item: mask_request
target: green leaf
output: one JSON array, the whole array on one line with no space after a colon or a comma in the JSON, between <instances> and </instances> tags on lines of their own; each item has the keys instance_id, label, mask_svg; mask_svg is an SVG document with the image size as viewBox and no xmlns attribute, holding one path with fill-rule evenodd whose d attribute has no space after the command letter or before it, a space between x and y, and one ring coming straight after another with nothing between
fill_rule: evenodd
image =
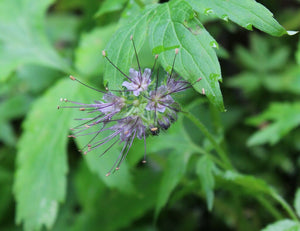
<instances>
[{"instance_id":1,"label":"green leaf","mask_svg":"<svg viewBox=\"0 0 300 231\"><path fill-rule=\"evenodd\" d=\"M269 194L273 192L273 189L269 186L262 180L254 177L250 175L246 175L242 174L232 171L229 170L224 173L220 174L221 177L227 181L231 182L244 188L248 190L249 191L257 193L262 193Z\"/></svg>"},{"instance_id":2,"label":"green leaf","mask_svg":"<svg viewBox=\"0 0 300 231\"><path fill-rule=\"evenodd\" d=\"M125 3L129 0L105 0L101 5L101 6L96 14L97 17L102 16L104 14L120 10L124 7Z\"/></svg>"},{"instance_id":3,"label":"green leaf","mask_svg":"<svg viewBox=\"0 0 300 231\"><path fill-rule=\"evenodd\" d=\"M185 79L192 83L193 83L201 77L203 79L194 85L194 87L198 92L203 93L203 88L209 100L221 110L224 110L223 100L218 81L221 81L221 73L219 63L214 48L218 46L215 40L214 40L195 16L193 11L189 4L183 1L172 1L165 4L161 4L155 11L155 14L151 21L149 34L150 36L150 43L155 53L162 52L159 57L159 60L165 69L169 70L171 68L175 54L174 49L179 47L179 52L174 67L177 73Z\"/></svg>"},{"instance_id":4,"label":"green leaf","mask_svg":"<svg viewBox=\"0 0 300 231\"><path fill-rule=\"evenodd\" d=\"M261 230L262 231L299 231L300 229L300 224L292 220L286 219L285 220L281 220L274 223Z\"/></svg>"},{"instance_id":5,"label":"green leaf","mask_svg":"<svg viewBox=\"0 0 300 231\"><path fill-rule=\"evenodd\" d=\"M2 0L0 4L0 66L1 72L0 79L4 79L19 66L24 64L33 63L48 66L59 70L68 71L69 69L65 62L61 59L50 45L45 35L44 26L44 15L47 9L54 0L37 1L33 3L31 0Z\"/></svg>"},{"instance_id":6,"label":"green leaf","mask_svg":"<svg viewBox=\"0 0 300 231\"><path fill-rule=\"evenodd\" d=\"M51 228L56 218L59 205L64 200L66 191L67 155L67 136L71 111L67 111L61 112L56 109L59 96L64 92L65 96L72 98L77 91L77 87L69 88L70 81L61 81L52 88L41 98L35 102L23 125L24 131L18 144L17 165L14 186L14 192L17 204L17 224L23 222L25 230L39 230L44 224L47 228Z\"/></svg>"},{"instance_id":7,"label":"green leaf","mask_svg":"<svg viewBox=\"0 0 300 231\"><path fill-rule=\"evenodd\" d=\"M185 172L186 166L188 162L190 155L189 151L183 152L179 152L173 151L169 153L166 169L165 167L164 172L158 191L158 196L155 211L155 216L157 217L160 211L165 205L166 204L171 193L179 183Z\"/></svg>"},{"instance_id":8,"label":"green leaf","mask_svg":"<svg viewBox=\"0 0 300 231\"><path fill-rule=\"evenodd\" d=\"M9 122L0 120L0 125L1 129L0 130L0 140L4 142L7 145L12 146L14 147L16 143L16 136L14 132L13 127Z\"/></svg>"},{"instance_id":9,"label":"green leaf","mask_svg":"<svg viewBox=\"0 0 300 231\"><path fill-rule=\"evenodd\" d=\"M300 217L300 188L298 188L296 192L294 203L294 207L296 211L298 216Z\"/></svg>"},{"instance_id":10,"label":"green leaf","mask_svg":"<svg viewBox=\"0 0 300 231\"><path fill-rule=\"evenodd\" d=\"M136 46L137 52L141 49L147 36L148 25L152 11L155 7L151 6L146 8L144 11L140 12L136 15L132 15L130 20L124 22L121 28L114 34L106 48L107 57L121 70L127 75L131 66L134 55L134 51L132 43L130 40L130 36L132 35ZM119 89L124 81L124 76L109 63L106 61L104 77L104 82L105 86L108 82L110 89Z\"/></svg>"},{"instance_id":11,"label":"green leaf","mask_svg":"<svg viewBox=\"0 0 300 231\"><path fill-rule=\"evenodd\" d=\"M77 171L75 182L77 191L80 195L82 199L79 201L84 201L82 212L76 220L75 224L71 224L71 229L74 225L79 228L75 230L92 230L96 227L101 227L101 230L110 231L117 230L121 230L129 225L139 218L144 216L155 204L157 195L157 182L159 181L158 174L152 171L141 169L134 176L134 180L137 190L133 195L129 195L103 188L103 185L98 184L97 179L86 172L86 169L81 168L80 171Z\"/></svg>"},{"instance_id":12,"label":"green leaf","mask_svg":"<svg viewBox=\"0 0 300 231\"><path fill-rule=\"evenodd\" d=\"M261 4L253 0L243 0L242 2L239 0L229 0L231 1L223 0L189 0L188 2L195 10L201 14L214 14L221 19L227 21L229 19L241 26L249 30L252 30L252 26L254 26L260 30L270 34L274 36L281 36L288 33L273 17L273 14L266 8Z\"/></svg>"},{"instance_id":13,"label":"green leaf","mask_svg":"<svg viewBox=\"0 0 300 231\"><path fill-rule=\"evenodd\" d=\"M276 143L293 129L300 125L300 119L299 115L300 111L300 103L272 103L268 109L261 114L248 120L249 124L258 126L263 124L263 128L252 135L248 140L247 144L250 146L263 144L268 143L272 145Z\"/></svg>"},{"instance_id":14,"label":"green leaf","mask_svg":"<svg viewBox=\"0 0 300 231\"><path fill-rule=\"evenodd\" d=\"M99 156L109 147L111 143L106 144L98 148L94 151L82 156L87 162L88 166L92 172L98 175L99 177L108 187L115 188L123 192L130 193L133 191L133 187L130 173L126 161L121 165L120 170L114 173L107 177L105 176L112 166L117 159L121 148L123 144L118 146L118 144L114 145L105 155L100 158ZM102 93L101 95L97 92L90 89L83 87L81 84L75 97L70 100L83 103L91 103L97 100L102 98ZM84 118L90 115L85 112L80 111L74 109L71 119L72 128L79 124L78 121L74 121L75 118ZM80 136L75 139L79 149L85 146L93 137L93 135L90 136ZM103 139L109 133L102 132L97 136L97 140ZM72 82L76 85L78 83Z\"/></svg>"},{"instance_id":15,"label":"green leaf","mask_svg":"<svg viewBox=\"0 0 300 231\"><path fill-rule=\"evenodd\" d=\"M300 64L300 38L298 42L298 47L296 53L296 60L299 66Z\"/></svg>"},{"instance_id":16,"label":"green leaf","mask_svg":"<svg viewBox=\"0 0 300 231\"><path fill-rule=\"evenodd\" d=\"M99 76L99 75L103 74L104 68L104 62L106 61L103 57L101 53L108 41L114 31L115 31L116 26L115 24L104 27L98 28L88 33L82 35L80 39L79 45L76 49L75 54L75 66L80 72L86 76L95 75Z\"/></svg>"},{"instance_id":17,"label":"green leaf","mask_svg":"<svg viewBox=\"0 0 300 231\"><path fill-rule=\"evenodd\" d=\"M210 160L207 156L203 156L197 161L196 172L199 178L201 184L206 194L206 198L207 202L208 210L211 211L213 207L214 195L214 188L215 184L213 172L214 166L215 166L213 161Z\"/></svg>"},{"instance_id":18,"label":"green leaf","mask_svg":"<svg viewBox=\"0 0 300 231\"><path fill-rule=\"evenodd\" d=\"M160 210L164 207L168 200L172 192L180 181L184 174L190 157L193 152L196 151L196 146L192 142L186 133L183 127L182 117L180 117L176 123L168 130L168 134L162 134L159 138L148 144L148 152L155 152L162 151L167 149L171 150L168 157L166 165L160 185L158 191L158 197L155 210L155 215L158 216Z\"/></svg>"}]
</instances>

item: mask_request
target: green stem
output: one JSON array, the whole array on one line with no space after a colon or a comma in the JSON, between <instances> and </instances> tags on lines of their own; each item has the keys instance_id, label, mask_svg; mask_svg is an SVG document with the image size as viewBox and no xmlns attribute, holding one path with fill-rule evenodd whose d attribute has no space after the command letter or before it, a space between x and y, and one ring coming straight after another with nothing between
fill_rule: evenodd
<instances>
[{"instance_id":1,"label":"green stem","mask_svg":"<svg viewBox=\"0 0 300 231\"><path fill-rule=\"evenodd\" d=\"M225 152L223 150L215 140L215 139L210 133L201 121L198 120L195 116L190 113L185 113L185 116L193 122L202 132L209 140L212 144L217 152L219 156L224 163L228 169L233 169L233 167Z\"/></svg>"},{"instance_id":2,"label":"green stem","mask_svg":"<svg viewBox=\"0 0 300 231\"><path fill-rule=\"evenodd\" d=\"M258 196L256 197L257 199L261 204L262 205L277 219L275 220L281 220L283 217L277 209L267 200L262 196Z\"/></svg>"},{"instance_id":3,"label":"green stem","mask_svg":"<svg viewBox=\"0 0 300 231\"><path fill-rule=\"evenodd\" d=\"M225 170L229 170L231 169L227 167L229 166L227 166L220 160L210 153L198 146L196 148L199 153L207 156L214 162L224 169Z\"/></svg>"},{"instance_id":4,"label":"green stem","mask_svg":"<svg viewBox=\"0 0 300 231\"><path fill-rule=\"evenodd\" d=\"M272 198L278 202L289 215L294 221L299 222L299 220L297 216L291 207L278 193L273 190L271 193Z\"/></svg>"}]
</instances>

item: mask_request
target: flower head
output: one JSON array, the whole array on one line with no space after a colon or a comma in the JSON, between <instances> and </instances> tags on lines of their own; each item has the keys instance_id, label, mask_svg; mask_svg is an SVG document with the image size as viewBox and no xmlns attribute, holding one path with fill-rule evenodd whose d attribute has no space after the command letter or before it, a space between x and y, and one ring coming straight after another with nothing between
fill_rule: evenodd
<instances>
[{"instance_id":1,"label":"flower head","mask_svg":"<svg viewBox=\"0 0 300 231\"><path fill-rule=\"evenodd\" d=\"M75 104L75 106L58 106L58 108L77 108L81 111L87 111L88 115L78 120L83 122L71 130L74 132L70 137L77 138L75 137L90 135L91 139L80 151L86 154L96 149L102 149L101 156L106 154L115 144L124 144L115 162L106 175L110 175L113 171L118 170L125 159L132 145L135 138L144 140L145 151L143 163L146 163L146 137L150 135L158 135L160 129L167 130L177 119L177 114L180 110L179 106L172 97L173 94L190 88L192 84L180 78L176 80L172 75L176 56L179 52L176 48L171 74L167 74L167 80L158 87L158 72L156 78L156 82L151 79L158 55L155 56L155 62L152 69L145 68L143 73L142 73L137 55L138 70L131 68L128 75L115 66L113 62L108 58L104 50L103 55L127 80L122 83L122 86L127 89L120 90L114 90L119 93L114 95L113 90L102 91L89 86L83 83L71 75L71 79L99 92L103 95L101 100L95 100L93 104L88 104L62 99L62 102ZM131 37L134 49L136 54L134 42ZM107 134L98 139L100 134ZM103 146L109 146L103 151Z\"/></svg>"}]
</instances>

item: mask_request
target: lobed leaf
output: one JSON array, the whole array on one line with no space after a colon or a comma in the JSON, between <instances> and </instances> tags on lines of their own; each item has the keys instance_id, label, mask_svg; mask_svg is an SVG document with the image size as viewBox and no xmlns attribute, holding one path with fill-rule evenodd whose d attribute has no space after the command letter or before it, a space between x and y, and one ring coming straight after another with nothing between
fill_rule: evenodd
<instances>
[{"instance_id":1,"label":"lobed leaf","mask_svg":"<svg viewBox=\"0 0 300 231\"><path fill-rule=\"evenodd\" d=\"M195 10L201 14L214 14L221 19L227 21L229 19L241 26L249 30L252 30L252 25L258 29L274 36L281 36L289 33L273 18L273 14L266 8L261 4L253 0L243 0L242 2L239 0L187 0L184 1L188 2Z\"/></svg>"},{"instance_id":2,"label":"lobed leaf","mask_svg":"<svg viewBox=\"0 0 300 231\"><path fill-rule=\"evenodd\" d=\"M248 120L249 124L258 126L259 125L264 127L252 135L248 140L247 144L250 146L263 144L268 143L272 145L276 143L293 129L300 125L300 119L299 115L300 111L300 103L296 102L297 103L291 103L285 102L287 103L272 103L268 109L260 115L259 115Z\"/></svg>"},{"instance_id":3,"label":"lobed leaf","mask_svg":"<svg viewBox=\"0 0 300 231\"><path fill-rule=\"evenodd\" d=\"M213 161L206 156L202 156L197 162L196 168L196 172L199 178L201 184L206 194L206 198L207 202L208 210L211 211L213 207L214 197L214 189L215 183L214 179L213 170L215 166Z\"/></svg>"},{"instance_id":4,"label":"lobed leaf","mask_svg":"<svg viewBox=\"0 0 300 231\"><path fill-rule=\"evenodd\" d=\"M218 48L218 45L195 16L192 8L188 3L178 0L162 4L155 10L155 13L151 21L149 35L150 43L154 53L161 53L159 59L163 67L168 70L171 68L175 54L174 49L179 47L179 53L174 67L177 73L192 84L201 77L203 79L194 85L195 90L201 93L204 91L208 98L215 106L221 110L224 110L222 95L218 81L221 81L221 73L219 63L214 48Z\"/></svg>"},{"instance_id":5,"label":"lobed leaf","mask_svg":"<svg viewBox=\"0 0 300 231\"><path fill-rule=\"evenodd\" d=\"M64 200L66 192L67 157L67 136L69 125L69 119L71 115L71 111L57 112L57 106L58 96L67 89L69 85L69 81L61 81L52 88L41 98L35 102L23 125L24 131L18 144L18 149L15 180L14 185L14 192L17 204L16 207L17 224L24 222L24 230L40 230L43 225L50 229L56 218L59 205ZM73 97L76 94L77 88L69 88L65 96Z\"/></svg>"}]
</instances>

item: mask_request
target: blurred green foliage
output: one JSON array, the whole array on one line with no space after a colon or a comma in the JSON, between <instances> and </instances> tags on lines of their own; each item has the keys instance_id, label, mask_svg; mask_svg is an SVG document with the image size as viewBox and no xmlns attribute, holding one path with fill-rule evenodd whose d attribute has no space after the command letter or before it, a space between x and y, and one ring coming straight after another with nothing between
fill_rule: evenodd
<instances>
[{"instance_id":1,"label":"blurred green foliage","mask_svg":"<svg viewBox=\"0 0 300 231\"><path fill-rule=\"evenodd\" d=\"M287 36L300 29L300 2L296 0L253 1L187 0L158 1L154 0L56 0L35 1L29 0L1 0L0 5L0 217L0 230L137 230L141 231L168 230L188 230L295 231L300 230L300 190L299 186L300 150L300 43L298 35ZM103 96L68 80L66 76L71 74L99 89L107 85L113 89L119 88L124 78L100 55L103 48L118 67L126 73L130 67L137 67L129 35L134 37L142 67L152 67L155 53L159 53L159 63L166 71L171 69L175 47L181 48L175 64L175 72L192 83L201 76L201 81L191 90L177 96L183 109L176 123L167 131L147 139L147 165L141 165L144 149L144 142L136 140L120 170L108 177L104 177L119 153L119 147L115 147L100 159L97 151L84 156L77 151L89 141L88 136L73 141L66 138L80 112L70 110L56 111L60 97L82 102L90 102ZM281 25L275 20L270 11L274 13ZM207 97L201 95L203 87Z\"/></svg>"}]
</instances>

